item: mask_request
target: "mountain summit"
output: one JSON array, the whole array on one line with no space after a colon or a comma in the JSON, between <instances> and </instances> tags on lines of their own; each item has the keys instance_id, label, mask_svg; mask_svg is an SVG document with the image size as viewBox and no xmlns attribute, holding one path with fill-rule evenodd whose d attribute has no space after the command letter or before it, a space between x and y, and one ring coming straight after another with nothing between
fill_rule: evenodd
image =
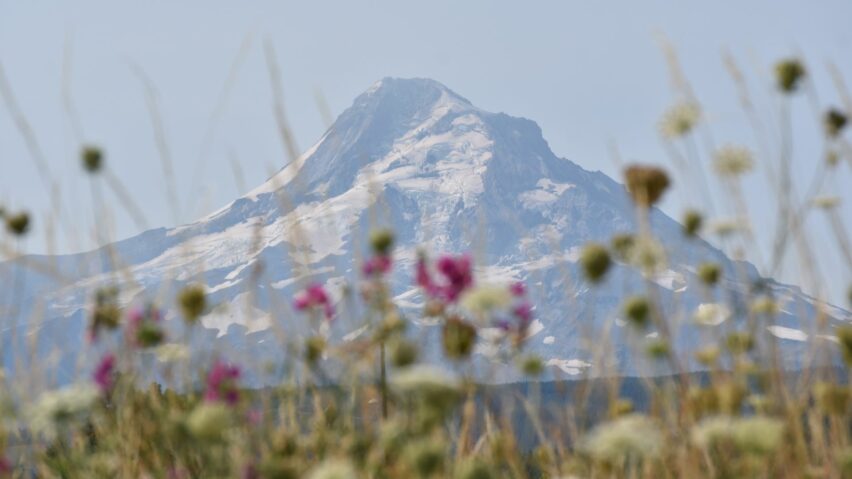
<instances>
[{"instance_id":1,"label":"mountain summit","mask_svg":"<svg viewBox=\"0 0 852 479\"><path fill-rule=\"evenodd\" d=\"M293 295L309 281L324 282L340 304L356 303L348 293L358 281L358 268L367 232L377 226L392 226L398 240L393 278L397 302L413 313L424 303L411 278L419 247L434 252L473 252L480 277L487 281L525 281L536 307L526 347L559 374L654 374L658 364L632 361L630 351L658 336L653 328L635 338L621 317L621 301L630 294L650 292L659 298L677 328L674 350L687 357L701 345L703 330L693 322L695 312L712 306L714 294L733 299L742 309L716 313L711 322L733 324L748 315L745 293L757 284L783 308L757 336L781 338L788 364L797 365L808 344L832 339L811 331L816 308L827 311L834 321L850 321L850 313L818 303L795 287L759 278L751 264L733 262L705 241L684 238L680 225L655 209L650 220L659 244L645 245L659 260L655 272L644 274L626 262L618 262L606 282L594 288L583 280L577 264L580 248L589 241L608 243L614 235L636 230L634 208L621 185L600 172L591 172L553 154L534 121L482 110L434 80L384 78L363 92L312 147L260 186L221 209L193 223L175 228L153 230L94 252L52 258L59 275L30 272L18 302L0 305L15 312L18 327L3 330L4 361L10 365L26 334L37 332L39 351L58 351L54 359L62 377L74 377L94 291L106 285L118 285L123 306L154 301L164 306L169 334L187 335L172 309L175 300L168 292L190 283L204 283L214 308L202 318L203 329L190 334L194 350L215 352L253 364L283 362L282 340L291 345L309 328L289 307ZM333 323L331 334L341 341L354 341L365 329L356 307ZM720 263L724 277L716 293L702 291L693 266L705 260ZM482 364L498 363L494 381L515 380L513 369L502 365L499 355L482 340L476 352ZM411 333L433 348L439 346L435 324L416 322ZM28 263L24 260L0 264L1 274L16 275ZM123 262L121 271L103 270L105 257L114 253ZM592 354L602 346L614 353L611 365ZM38 314L45 318L34 324L28 319Z\"/></svg>"}]
</instances>

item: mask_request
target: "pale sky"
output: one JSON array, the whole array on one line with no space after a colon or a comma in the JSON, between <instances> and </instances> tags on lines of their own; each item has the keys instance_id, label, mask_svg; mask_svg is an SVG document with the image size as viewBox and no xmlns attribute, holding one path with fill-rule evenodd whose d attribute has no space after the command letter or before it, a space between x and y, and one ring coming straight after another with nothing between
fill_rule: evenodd
<instances>
[{"instance_id":1,"label":"pale sky","mask_svg":"<svg viewBox=\"0 0 852 479\"><path fill-rule=\"evenodd\" d=\"M0 63L22 112L29 120L53 177L59 180L64 213L80 234L59 236L55 251L79 251L95 246L90 184L78 165L79 144L63 105L63 88L69 91L87 141L104 146L109 166L143 210L149 228L188 222L224 205L262 181L287 161L273 118L270 84L263 51L265 39L274 46L281 67L287 111L300 149L308 149L326 128L315 98L320 91L335 117L359 94L382 76L427 77L440 81L481 108L534 119L554 152L592 170L601 170L620 180L620 173L609 157L608 141L615 141L624 160L669 164L657 132L658 119L675 98L657 38L663 34L674 44L718 143L757 145L737 102L737 92L722 62L722 51L729 50L745 71L760 110L771 119L779 104L770 93L772 64L779 58L802 54L813 71L820 109L840 102L825 65L835 63L852 89L852 3L845 1L664 2L660 1L434 1L422 2L150 0L143 2L115 1L0 0ZM23 246L32 253L49 251L45 224L51 205L35 164L5 105L0 110L0 203L13 211L24 207L36 214L33 234ZM822 157L823 142L805 97L794 99L796 175L800 195ZM816 214L812 226L818 264L831 300L842 305L852 274L839 255L824 220ZM178 212L172 209L145 99L145 88L134 68L143 70L157 90L160 112L177 182ZM758 173L746 179L747 199L753 213L759 241L765 246L771 243L773 194ZM848 163L830 176L825 193L844 196L840 213L847 231L852 221L852 178ZM133 221L116 206L113 240L139 233ZM668 195L663 209L679 218L688 191L684 187ZM780 276L786 282L801 283L792 266ZM244 184L234 175L232 160L239 162ZM104 189L105 200L115 203L114 195ZM202 156L205 134L212 140Z\"/></svg>"}]
</instances>

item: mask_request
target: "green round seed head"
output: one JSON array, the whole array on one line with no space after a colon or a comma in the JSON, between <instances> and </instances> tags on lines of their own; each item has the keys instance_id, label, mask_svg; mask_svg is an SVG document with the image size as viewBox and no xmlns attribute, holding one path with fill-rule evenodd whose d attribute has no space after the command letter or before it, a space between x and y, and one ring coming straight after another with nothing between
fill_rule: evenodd
<instances>
[{"instance_id":1,"label":"green round seed head","mask_svg":"<svg viewBox=\"0 0 852 479\"><path fill-rule=\"evenodd\" d=\"M623 307L624 313L628 320L634 325L638 327L642 327L646 326L650 317L650 304L646 298L642 296L634 296L629 298L628 298Z\"/></svg>"},{"instance_id":2,"label":"green round seed head","mask_svg":"<svg viewBox=\"0 0 852 479\"><path fill-rule=\"evenodd\" d=\"M683 230L685 235L689 237L697 236L703 224L703 216L697 211L693 210L689 210L684 213L683 220Z\"/></svg>"},{"instance_id":3,"label":"green round seed head","mask_svg":"<svg viewBox=\"0 0 852 479\"><path fill-rule=\"evenodd\" d=\"M580 256L580 264L587 279L593 283L600 283L611 266L611 258L605 246L597 243L589 243L583 249Z\"/></svg>"},{"instance_id":4,"label":"green round seed head","mask_svg":"<svg viewBox=\"0 0 852 479\"><path fill-rule=\"evenodd\" d=\"M370 244L374 251L379 254L387 254L391 249L395 240L393 231L389 229L381 229L371 233L370 238Z\"/></svg>"},{"instance_id":5,"label":"green round seed head","mask_svg":"<svg viewBox=\"0 0 852 479\"><path fill-rule=\"evenodd\" d=\"M716 263L711 263L703 263L698 267L697 274L700 279L704 284L709 285L715 285L718 281L721 274L721 270L720 266Z\"/></svg>"},{"instance_id":6,"label":"green round seed head","mask_svg":"<svg viewBox=\"0 0 852 479\"><path fill-rule=\"evenodd\" d=\"M806 74L805 68L798 59L787 59L777 63L775 67L776 81L780 90L785 93L791 93L797 90L797 89Z\"/></svg>"},{"instance_id":7,"label":"green round seed head","mask_svg":"<svg viewBox=\"0 0 852 479\"><path fill-rule=\"evenodd\" d=\"M20 212L12 215L6 214L5 217L7 230L11 233L17 236L21 236L27 233L30 227L30 218L28 213L24 212Z\"/></svg>"},{"instance_id":8,"label":"green round seed head","mask_svg":"<svg viewBox=\"0 0 852 479\"><path fill-rule=\"evenodd\" d=\"M846 114L836 109L832 108L825 113L824 118L824 127L827 135L832 138L837 137L848 123L848 118Z\"/></svg>"},{"instance_id":9,"label":"green round seed head","mask_svg":"<svg viewBox=\"0 0 852 479\"><path fill-rule=\"evenodd\" d=\"M90 173L95 173L101 170L103 163L103 154L101 149L97 147L89 145L84 147L81 152L81 156L82 164L85 170Z\"/></svg>"}]
</instances>

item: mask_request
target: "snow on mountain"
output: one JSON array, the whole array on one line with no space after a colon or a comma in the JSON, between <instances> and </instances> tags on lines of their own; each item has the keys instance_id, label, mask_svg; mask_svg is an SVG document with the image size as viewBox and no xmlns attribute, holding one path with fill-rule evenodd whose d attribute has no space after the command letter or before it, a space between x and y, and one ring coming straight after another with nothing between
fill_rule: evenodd
<instances>
[{"instance_id":1,"label":"snow on mountain","mask_svg":"<svg viewBox=\"0 0 852 479\"><path fill-rule=\"evenodd\" d=\"M738 305L732 316L740 319L746 315L743 293L758 276L751 264L733 262L705 241L684 239L679 224L655 209L650 217L654 230L667 250L666 267L649 279L625 264L619 264L603 285L594 288L583 281L576 264L581 246L588 241L608 242L613 234L635 230L633 207L620 184L600 172L591 172L552 154L537 125L530 120L484 111L434 80L384 78L358 97L314 146L261 185L221 209L193 223L170 229L155 229L93 252L56 257L32 257L0 265L2 278L26 277L17 297L0 300L17 326L2 329L3 360L10 365L21 341L33 334L65 376L73 375L86 344L82 337L93 291L106 284L119 284L124 304L156 301L164 305L173 305L172 291L189 282L203 282L217 307L202 320L206 330L190 336L194 349L211 350L257 364L281 362L285 357L279 339L296 340L308 326L289 310L290 298L309 281L324 281L342 302L344 285L355 285L367 231L376 225L393 226L398 239L394 280L398 303L413 310L423 302L410 277L418 246L437 252L474 252L481 276L493 281L527 281L537 308L527 347L564 375L575 375L591 367L597 375L609 372L592 351L607 343L616 355L615 369L623 373L653 373L655 366L638 364L629 353L642 346L628 334L618 306L628 292L645 292L648 280L678 327L676 349L686 354L700 345L705 332L689 324L696 307L708 300L700 290L692 265L709 260L721 263L726 275L716 300ZM759 333L780 338L792 363L797 365L805 348L831 337L812 332L817 302L794 287L763 280L765 290L783 299L785 312ZM338 337L351 340L364 329L356 314L339 318L333 327ZM437 357L436 326L424 321L416 326L430 357ZM50 262L57 274L48 274L22 266L31 262ZM182 335L182 327L171 312L166 315L172 334ZM494 381L515 379L511 367L502 367ZM833 321L850 321L850 313L832 307ZM123 267L118 271L111 262L117 257ZM484 357L490 353L484 346L477 351ZM582 338L596 338L592 345Z\"/></svg>"}]
</instances>

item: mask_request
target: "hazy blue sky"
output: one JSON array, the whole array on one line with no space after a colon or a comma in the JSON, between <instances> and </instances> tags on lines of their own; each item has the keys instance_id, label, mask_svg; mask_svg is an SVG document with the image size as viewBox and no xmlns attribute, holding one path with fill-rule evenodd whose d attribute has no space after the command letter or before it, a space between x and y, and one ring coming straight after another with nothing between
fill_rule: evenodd
<instances>
[{"instance_id":1,"label":"hazy blue sky","mask_svg":"<svg viewBox=\"0 0 852 479\"><path fill-rule=\"evenodd\" d=\"M657 131L657 120L674 99L664 59L655 37L664 33L676 47L718 142L755 143L736 101L736 91L720 57L727 48L746 71L760 109L770 114L779 107L775 98L762 93L771 87L771 67L776 59L800 53L811 62L822 107L839 101L824 65L831 60L852 82L852 2L758 0L747 2L578 1L540 2L476 1L381 2L329 1L276 2L268 1L24 1L0 0L0 64L44 151L52 175L60 180L63 206L72 221L92 231L91 190L77 160L78 143L63 108L63 59L71 58L70 90L87 140L104 146L110 166L143 209L150 227L190 221L224 204L263 180L286 161L273 118L270 87L262 47L265 37L274 45L282 71L287 110L300 147L307 149L326 129L315 100L315 91L321 91L335 116L372 83L383 76L428 77L441 81L482 108L537 120L555 153L617 177L619 173L608 157L607 140L615 140L625 161L667 162ZM26 208L36 213L35 233L25 247L31 251L46 251L45 215L51 208L35 166L5 108L0 113L0 201L13 209ZM176 216L168 200L142 84L132 65L143 69L156 87L179 190L180 208ZM805 98L796 99L794 109L804 121L796 124L797 178L803 186L822 157L822 141ZM839 302L852 277L827 236L828 230L820 219L813 222L821 270L829 280L832 300ZM746 182L752 211L768 211L770 191L758 174ZM59 238L58 250L83 250L95 243L91 233ZM233 86L212 131L209 126L236 58L241 60ZM827 193L851 189L848 164L829 180ZM125 213L116 213L113 237L122 238L138 232ZM679 217L688 189L668 196L664 209ZM757 219L760 241L769 242L772 221ZM852 193L845 191L842 214L848 230ZM205 131L214 132L207 156L200 157ZM235 178L230 158L238 159L246 185ZM793 267L782 278L799 283Z\"/></svg>"}]
</instances>

